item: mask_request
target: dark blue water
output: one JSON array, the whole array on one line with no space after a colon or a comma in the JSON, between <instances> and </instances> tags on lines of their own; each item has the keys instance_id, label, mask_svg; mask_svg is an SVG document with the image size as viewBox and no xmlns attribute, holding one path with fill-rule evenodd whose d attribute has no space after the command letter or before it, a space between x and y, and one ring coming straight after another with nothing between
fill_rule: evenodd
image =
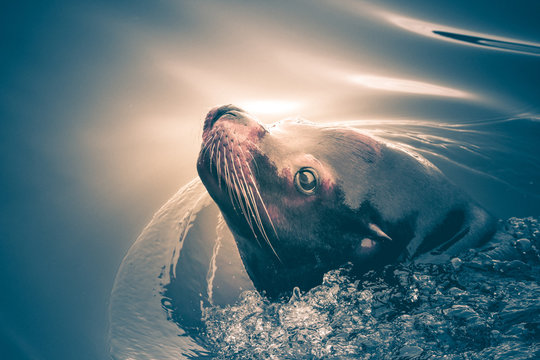
<instances>
[{"instance_id":1,"label":"dark blue water","mask_svg":"<svg viewBox=\"0 0 540 360\"><path fill-rule=\"evenodd\" d=\"M535 1L492 2L484 1L282 1L140 1L18 2L5 7L0 24L0 158L2 163L0 221L0 355L8 359L93 359L109 357L109 341L115 355L131 348L138 358L173 358L211 351L220 356L262 357L270 351L261 341L290 323L276 324L271 304L252 297L228 309L225 296L207 309L207 324L199 332L187 329L197 323L198 293L169 299L166 292L180 276L197 278L193 286L207 285L208 267L178 263L179 227L168 233L162 246L146 264L137 257L127 257L113 283L123 257L157 208L194 177L204 113L215 104L236 103L268 123L298 114L314 122L346 122L413 149L437 165L451 179L499 219L538 217L540 213L540 89L540 5ZM534 304L537 266L533 255L496 262L520 269L502 276L494 262L480 272L496 295L476 289L467 277L473 273L475 257L463 258L462 269L397 268L408 276L433 276L434 284L412 283L394 291L404 296L415 287L424 287L433 301L416 300L407 313L389 317L364 311L377 306L374 299L355 306L364 321L347 326L354 334L336 336L335 327L314 316L313 322L334 331L294 349L322 357L327 344L350 345L351 353L377 356L376 347L389 356L453 356L488 357L499 351L501 358L533 357L538 345ZM244 316L260 301L263 330L252 340L252 354L238 341L219 337L222 329L230 331L235 315ZM393 291L397 280L368 278L354 301L362 301L361 291ZM202 264L212 257L215 236L206 232L206 247L183 251ZM121 323L133 333L108 334L109 310L115 304L125 311L120 318L111 309L110 324ZM121 278L130 259L136 268L149 269ZM444 278L464 274L464 281L445 288ZM432 316L426 329L415 328L419 318ZM476 317L480 327L471 329L460 321ZM462 339L473 336L485 340L475 347ZM430 326L442 330L439 343L427 335L435 331ZM147 256L150 244L141 240L138 249ZM526 318L503 317L513 309ZM401 334L409 325L418 339ZM186 215L181 211L169 220L177 223ZM216 271L214 275L223 282L227 272ZM398 306L388 303L389 313L401 311ZM172 263L179 272L162 273ZM282 304L276 307L288 312L293 305ZM338 283L347 284L347 278L336 274ZM180 211L194 204L184 199ZM299 306L312 297L302 294ZM362 346L362 335L373 343ZM298 331L285 334L297 340ZM484 308L480 301L497 304ZM515 236L509 246L518 247Z\"/></svg>"}]
</instances>

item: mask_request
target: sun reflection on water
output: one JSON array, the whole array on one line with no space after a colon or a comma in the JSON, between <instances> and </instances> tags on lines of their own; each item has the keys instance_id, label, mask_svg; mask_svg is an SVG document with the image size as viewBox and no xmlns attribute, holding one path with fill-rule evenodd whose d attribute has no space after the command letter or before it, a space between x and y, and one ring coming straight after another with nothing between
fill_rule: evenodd
<instances>
[{"instance_id":1,"label":"sun reflection on water","mask_svg":"<svg viewBox=\"0 0 540 360\"><path fill-rule=\"evenodd\" d=\"M486 48L503 51L509 51L539 56L540 54L540 44L526 41L513 39L461 29L415 19L397 15L383 11L379 14L389 22L403 29L417 34L442 40L454 42L466 45L479 46Z\"/></svg>"},{"instance_id":2,"label":"sun reflection on water","mask_svg":"<svg viewBox=\"0 0 540 360\"><path fill-rule=\"evenodd\" d=\"M472 97L472 95L462 91L429 83L419 81L372 75L367 74L365 75L356 75L350 76L350 81L369 88L388 91L437 96L468 98Z\"/></svg>"}]
</instances>

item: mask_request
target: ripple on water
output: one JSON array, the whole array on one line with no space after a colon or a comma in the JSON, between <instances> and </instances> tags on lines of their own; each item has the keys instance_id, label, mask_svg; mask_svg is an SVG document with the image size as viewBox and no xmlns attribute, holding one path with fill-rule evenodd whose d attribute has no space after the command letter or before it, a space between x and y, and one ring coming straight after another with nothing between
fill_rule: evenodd
<instances>
[{"instance_id":1,"label":"ripple on water","mask_svg":"<svg viewBox=\"0 0 540 360\"><path fill-rule=\"evenodd\" d=\"M291 298L272 303L254 291L244 292L236 304L223 307L205 307L203 316L207 340L221 359L296 359L301 358L324 359L488 359L531 359L540 357L540 229L536 218L512 218L500 224L500 229L493 241L481 249L474 250L445 264L404 264L386 267L382 273L370 272L358 280L350 279L347 267L326 273L322 285L302 294L296 289Z\"/></svg>"}]
</instances>

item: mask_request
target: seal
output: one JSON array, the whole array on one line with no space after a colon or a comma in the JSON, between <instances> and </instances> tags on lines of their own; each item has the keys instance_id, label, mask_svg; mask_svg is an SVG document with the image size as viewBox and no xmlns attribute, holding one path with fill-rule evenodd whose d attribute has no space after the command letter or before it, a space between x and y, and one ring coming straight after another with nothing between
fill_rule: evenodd
<instances>
[{"instance_id":1,"label":"seal","mask_svg":"<svg viewBox=\"0 0 540 360\"><path fill-rule=\"evenodd\" d=\"M248 113L232 104L211 109L204 122L202 145L197 164L198 173L207 190L220 209L233 235L246 271L257 289L274 298L297 287L307 290L321 283L324 273L349 262L353 264L353 274L360 274L399 261L453 256L466 249L477 246L488 240L495 230L494 219L454 185L432 164L420 156L398 146L364 134L353 128L316 124L297 119L281 121L270 126L264 126Z\"/></svg>"}]
</instances>

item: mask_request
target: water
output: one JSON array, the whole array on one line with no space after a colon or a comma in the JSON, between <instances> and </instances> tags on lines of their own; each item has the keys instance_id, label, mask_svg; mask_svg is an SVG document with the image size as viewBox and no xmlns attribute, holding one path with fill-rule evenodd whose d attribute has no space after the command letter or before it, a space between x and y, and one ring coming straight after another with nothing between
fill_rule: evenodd
<instances>
[{"instance_id":1,"label":"water","mask_svg":"<svg viewBox=\"0 0 540 360\"><path fill-rule=\"evenodd\" d=\"M196 179L185 187L159 211L129 252L120 269L111 298L111 325L110 340L113 357L118 359L185 358L248 359L289 359L302 358L325 359L363 358L368 359L425 359L429 358L472 359L498 358L533 359L540 355L540 224L537 218L513 218L499 222L499 231L489 243L442 264L397 264L388 266L381 272L371 272L358 279L349 278L347 266L327 273L321 285L303 294L296 288L290 298L270 302L255 290L243 268L231 235L200 181Z\"/></svg>"},{"instance_id":2,"label":"water","mask_svg":"<svg viewBox=\"0 0 540 360\"><path fill-rule=\"evenodd\" d=\"M540 230L537 217L540 210L539 116L540 55L539 30L525 15L520 20L522 27L497 28L494 24L505 12L477 4L471 7L486 16L475 17L447 4L441 9L411 4L407 9L391 2L373 4L355 1L322 2L283 5L279 11L262 4L222 8L225 15L211 13L212 20L226 31L220 35L227 48L218 42L205 45L218 48L206 62L207 74L192 68L174 68L177 75L210 88L217 103L235 102L268 123L286 116L303 116L312 121L350 126L418 152L439 167L450 179L500 219L499 230L490 244L442 264L396 264L358 279L349 278L347 267L327 273L322 284L304 294L296 290L291 297L271 302L256 292L243 267L230 232L197 178L183 188L155 216L128 253L118 273L111 297L110 345L114 359L189 358L246 359L430 359L531 359L540 357L540 282ZM276 11L282 16L278 22L292 24L282 31L259 12ZM265 93L249 95L243 85L254 81ZM268 33L244 33L242 27L252 28L260 20ZM241 57L253 46L265 55L251 54L249 63ZM263 75L253 62L271 62Z\"/></svg>"},{"instance_id":3,"label":"water","mask_svg":"<svg viewBox=\"0 0 540 360\"><path fill-rule=\"evenodd\" d=\"M447 264L389 265L380 274L370 273L357 280L347 278L347 268L326 273L322 284L304 294L298 293L280 303L270 303L254 291L244 293L236 304L224 307L210 307L205 309L204 318L208 340L220 359L292 359L301 358L324 359L423 359L433 358L460 359L534 359L540 355L539 263L538 240L540 236L537 218L520 219L514 218L501 224L501 230L491 244L481 251L473 250L461 258L455 258ZM523 235L536 240L524 240Z\"/></svg>"},{"instance_id":4,"label":"water","mask_svg":"<svg viewBox=\"0 0 540 360\"><path fill-rule=\"evenodd\" d=\"M498 218L540 216L540 142L539 1L417 1L298 0L116 1L30 1L11 3L4 9L1 36L4 52L0 59L0 157L2 164L0 215L0 357L10 359L102 359L111 353L119 359L182 358L207 355L255 357L269 351L259 340L283 330L287 336L298 337L292 303L272 305L254 297L237 298L251 286L239 262L232 239L199 184L174 197L143 232L122 263L122 258L157 208L196 176L195 166L204 113L215 105L233 103L246 109L268 124L285 117L301 116L315 122L348 124L415 150L437 165L448 177ZM526 345L538 344L533 325L521 326L522 319L498 320L508 302L515 299L517 313L531 314L536 259L525 256L523 271L507 276L491 270L481 272L493 287L515 286L498 297L480 293L466 281L457 287L479 301L482 294L501 306L500 311L487 311L460 298L455 304L469 306L486 326L478 328L486 342L471 348L460 334L471 334L452 311L443 313L454 305L436 296L431 306L419 298L408 311L412 319L385 318L373 311L376 301L360 303L364 289L376 293L368 282L352 290L361 323L349 318L354 333L360 323L367 328L341 341L336 333L304 335L317 341L294 350L326 356L321 344L340 344L366 356L377 353L359 345L361 335L395 356L468 353L480 356L491 347L501 354L511 351L527 357ZM239 343L215 333L259 303L265 321L251 352ZM443 332L437 344L419 328L418 342L399 331L422 314L431 314ZM472 258L464 258L461 271L401 267L404 273L432 276L433 288L444 288L445 277L471 274ZM331 314L306 308L312 320L324 329ZM389 292L398 285L388 279L371 279ZM271 313L281 309L292 314L280 325ZM383 346L377 333L395 341ZM396 293L406 296L409 290L396 287ZM302 294L298 306L312 295ZM333 274L346 285L347 277Z\"/></svg>"}]
</instances>

